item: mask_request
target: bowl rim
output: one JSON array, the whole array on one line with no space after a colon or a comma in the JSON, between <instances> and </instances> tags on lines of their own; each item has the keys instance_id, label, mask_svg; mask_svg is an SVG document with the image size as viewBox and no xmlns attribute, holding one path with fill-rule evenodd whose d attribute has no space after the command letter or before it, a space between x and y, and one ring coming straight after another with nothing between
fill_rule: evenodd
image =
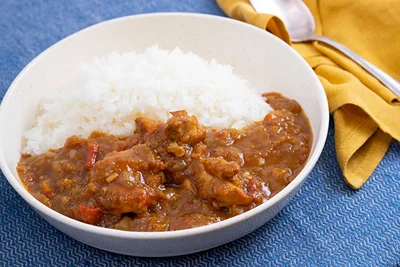
<instances>
[{"instance_id":1,"label":"bowl rim","mask_svg":"<svg viewBox=\"0 0 400 267\"><path fill-rule=\"evenodd\" d=\"M239 26L268 35L273 40L287 46L287 51L301 62L315 81L316 88L320 93L319 99L321 107L321 126L318 134L319 138L314 141L315 145L314 150L310 155L305 166L293 181L273 197L262 204L244 213L219 222L194 228L173 231L155 232L148 232L126 231L101 227L84 223L61 214L43 204L29 193L19 181L19 177L14 176L6 163L5 156L0 147L0 166L4 175L10 184L27 203L40 213L45 215L60 223L69 225L82 231L109 237L117 237L127 239L168 239L181 238L198 235L220 230L246 220L270 208L288 196L294 190L306 179L318 160L326 142L329 124L329 112L327 99L322 85L314 72L305 61L298 53L279 38L261 29L246 23L225 17L207 14L197 13L163 12L151 13L125 16L112 19L97 23L76 32L58 41L43 51L32 60L23 69L17 76L8 88L0 106L0 127L6 115L3 108L8 101L18 82L32 66L57 45L71 39L84 32L109 24L132 19L140 19L144 17L157 17L161 16L166 17L188 17L212 20L219 22L230 23L234 26Z\"/></svg>"}]
</instances>

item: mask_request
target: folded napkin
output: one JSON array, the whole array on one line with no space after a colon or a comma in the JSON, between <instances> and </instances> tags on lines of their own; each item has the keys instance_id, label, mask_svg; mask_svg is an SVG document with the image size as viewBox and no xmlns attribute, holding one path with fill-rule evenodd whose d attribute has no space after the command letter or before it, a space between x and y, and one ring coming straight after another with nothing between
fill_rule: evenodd
<instances>
[{"instance_id":1,"label":"folded napkin","mask_svg":"<svg viewBox=\"0 0 400 267\"><path fill-rule=\"evenodd\" d=\"M400 99L376 79L354 62L336 50L319 42L292 44L288 33L280 19L273 15L256 13L248 0L216 0L221 9L230 17L249 23L268 31L285 41L298 51L314 70L323 85L328 99L330 112L333 114L335 130L335 143L338 162L346 181L351 187L358 189L365 183L384 156L390 144L392 137L400 142ZM316 22L316 34L327 36L343 44L396 79L400 81L400 5L395 5L393 1L359 0L350 1L346 0L305 0L306 5L310 8Z\"/></svg>"}]
</instances>

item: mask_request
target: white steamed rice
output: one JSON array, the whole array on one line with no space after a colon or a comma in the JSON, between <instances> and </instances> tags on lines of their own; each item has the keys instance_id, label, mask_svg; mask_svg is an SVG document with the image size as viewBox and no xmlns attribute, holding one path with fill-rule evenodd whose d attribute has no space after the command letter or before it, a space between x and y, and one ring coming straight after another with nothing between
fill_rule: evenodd
<instances>
[{"instance_id":1,"label":"white steamed rice","mask_svg":"<svg viewBox=\"0 0 400 267\"><path fill-rule=\"evenodd\" d=\"M231 66L218 64L215 60L207 61L192 53L184 53L178 48L172 51L167 51L154 46L141 54L133 52L120 54L114 52L105 57L95 58L93 63L82 63L75 76L67 86L45 97L39 105L39 114L34 127L25 133L27 144L22 153L38 154L45 152L49 149L61 147L68 136L75 135L86 137L93 131L97 130L116 135L124 135L132 133L136 126L134 120L138 115L164 121L171 117L169 112L183 109L196 116L203 125L219 128L229 127L240 128L255 121L260 120L272 109L261 97L262 90L250 87L246 80L234 74Z\"/></svg>"}]
</instances>

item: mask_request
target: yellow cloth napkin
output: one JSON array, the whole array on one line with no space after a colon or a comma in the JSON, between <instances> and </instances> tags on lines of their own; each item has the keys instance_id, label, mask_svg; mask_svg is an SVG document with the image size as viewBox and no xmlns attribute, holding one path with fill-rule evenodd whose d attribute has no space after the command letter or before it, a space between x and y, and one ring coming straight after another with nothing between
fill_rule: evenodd
<instances>
[{"instance_id":1,"label":"yellow cloth napkin","mask_svg":"<svg viewBox=\"0 0 400 267\"><path fill-rule=\"evenodd\" d=\"M400 142L400 101L393 93L367 72L350 59L334 49L317 42L292 44L286 29L280 19L273 15L256 13L248 0L216 0L221 9L230 17L252 24L268 31L285 41L300 53L313 69L318 76L326 92L330 111L333 115L335 128L335 145L339 164L346 181L351 187L358 189L365 183L384 156L390 144L392 137ZM348 47L396 79L400 81L400 5L394 4L395 0L356 0L352 1L344 0L305 0L306 5L310 8L316 22L316 33L333 39Z\"/></svg>"}]
</instances>

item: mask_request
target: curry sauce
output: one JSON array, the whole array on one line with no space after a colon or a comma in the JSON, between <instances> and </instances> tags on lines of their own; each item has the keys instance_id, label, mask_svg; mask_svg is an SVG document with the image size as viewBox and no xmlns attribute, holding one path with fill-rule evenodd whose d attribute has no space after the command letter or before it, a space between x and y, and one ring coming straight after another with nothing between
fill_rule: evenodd
<instances>
[{"instance_id":1,"label":"curry sauce","mask_svg":"<svg viewBox=\"0 0 400 267\"><path fill-rule=\"evenodd\" d=\"M220 130L202 127L195 116L189 116L186 111L171 112L172 117L165 123L142 117L136 119L137 128L131 136L114 136L99 132L94 132L86 139L75 136L68 137L63 147L38 155L22 155L17 168L20 179L31 194L44 204L60 213L83 222L104 227L132 231L167 231L191 228L218 222L250 210L274 196L292 181L303 168L308 158L312 145L312 131L308 119L298 103L277 93L267 93L263 95L274 110L267 114L263 121L255 122L240 130L234 129L224 129Z\"/></svg>"}]
</instances>

